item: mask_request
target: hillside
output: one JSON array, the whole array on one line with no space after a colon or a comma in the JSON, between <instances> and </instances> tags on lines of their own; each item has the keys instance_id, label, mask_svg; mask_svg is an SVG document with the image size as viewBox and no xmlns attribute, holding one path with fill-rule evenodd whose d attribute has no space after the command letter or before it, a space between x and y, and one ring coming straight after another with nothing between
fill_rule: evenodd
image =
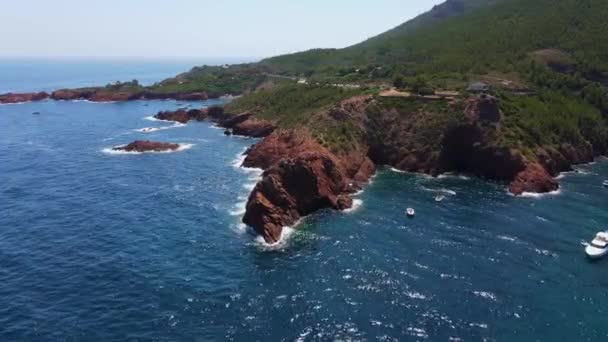
<instances>
[{"instance_id":1,"label":"hillside","mask_svg":"<svg viewBox=\"0 0 608 342\"><path fill-rule=\"evenodd\" d=\"M608 2L597 0L515 0L481 1L450 0L415 19L381 35L345 49L315 50L263 60L258 65L274 73L306 78L308 84L277 85L240 98L226 107L228 113L248 113L279 128L250 151L250 166L259 166L269 170L250 198L245 221L272 243L280 234L281 226L293 224L300 216L324 207L343 209L349 202L342 197L352 190L347 184L358 186L371 175L369 164L388 165L403 170L437 175L446 172L463 172L506 183L512 193L555 191L559 185L553 177L575 164L588 162L608 152L608 23ZM322 182L324 191L302 198L301 190L292 187L298 175L306 176L309 182ZM491 87L487 94L470 93L465 89L472 81L484 81ZM398 89L387 91L390 82Z\"/></svg>"},{"instance_id":2,"label":"hillside","mask_svg":"<svg viewBox=\"0 0 608 342\"><path fill-rule=\"evenodd\" d=\"M608 3L601 0L510 0L496 1L486 0L468 1L451 0L423 15L392 30L359 44L341 50L315 50L263 60L262 64L276 68L288 73L327 73L342 67L353 67L362 68L372 65L398 66L410 72L441 73L453 72L464 73L481 73L491 71L511 71L523 68L529 54L537 50L550 48L559 49L571 54L582 73L591 76L600 76L608 70L608 38L605 18L608 14Z\"/></svg>"}]
</instances>

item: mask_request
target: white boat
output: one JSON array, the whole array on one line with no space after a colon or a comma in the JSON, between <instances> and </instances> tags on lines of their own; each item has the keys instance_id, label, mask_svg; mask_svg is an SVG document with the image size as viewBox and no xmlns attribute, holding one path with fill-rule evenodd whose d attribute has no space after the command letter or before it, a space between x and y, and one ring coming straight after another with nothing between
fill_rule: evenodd
<instances>
[{"instance_id":1,"label":"white boat","mask_svg":"<svg viewBox=\"0 0 608 342\"><path fill-rule=\"evenodd\" d=\"M442 202L445 198L445 196L441 195L437 196L435 198L436 203L437 202Z\"/></svg>"},{"instance_id":2,"label":"white boat","mask_svg":"<svg viewBox=\"0 0 608 342\"><path fill-rule=\"evenodd\" d=\"M607 254L608 254L608 231L606 232L599 232L595 237L585 248L585 252L589 258L596 259L600 258Z\"/></svg>"},{"instance_id":3,"label":"white boat","mask_svg":"<svg viewBox=\"0 0 608 342\"><path fill-rule=\"evenodd\" d=\"M413 218L415 215L415 210L412 208L407 208L406 211L406 213L409 218Z\"/></svg>"},{"instance_id":4,"label":"white boat","mask_svg":"<svg viewBox=\"0 0 608 342\"><path fill-rule=\"evenodd\" d=\"M603 186L607 188L608 188L608 180L606 180L603 182Z\"/></svg>"}]
</instances>

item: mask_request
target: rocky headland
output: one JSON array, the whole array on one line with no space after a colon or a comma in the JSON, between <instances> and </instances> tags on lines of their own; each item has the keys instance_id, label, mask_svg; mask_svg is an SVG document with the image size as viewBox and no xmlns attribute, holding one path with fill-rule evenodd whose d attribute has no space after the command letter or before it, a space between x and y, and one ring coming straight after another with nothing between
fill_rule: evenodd
<instances>
[{"instance_id":1,"label":"rocky headland","mask_svg":"<svg viewBox=\"0 0 608 342\"><path fill-rule=\"evenodd\" d=\"M404 110L373 96L359 96L347 99L329 109L313 115L316 120L327 125L348 122L363 134L351 148L338 151L324 146L307 127L275 128L259 142L246 151L243 166L264 169L261 181L256 185L249 197L243 222L252 227L269 243L278 242L283 227L293 225L302 217L324 208L343 210L352 206L351 194L361 188L375 172L377 165L387 165L404 171L425 173L436 176L449 172L467 173L486 179L505 182L509 191L516 196L525 193L546 193L558 189L559 185L555 178L560 172L571 170L573 164L591 162L600 152L587 145L577 147L565 144L558 148L538 148L534 154L501 144L499 140L504 119L497 98L485 95L441 103L454 119L431 125L427 124L431 113L428 106L414 107ZM224 112L215 120L219 125L234 130L245 123L258 122L255 114L232 114ZM245 131L245 136L256 131ZM269 125L268 121L260 120Z\"/></svg>"}]
</instances>

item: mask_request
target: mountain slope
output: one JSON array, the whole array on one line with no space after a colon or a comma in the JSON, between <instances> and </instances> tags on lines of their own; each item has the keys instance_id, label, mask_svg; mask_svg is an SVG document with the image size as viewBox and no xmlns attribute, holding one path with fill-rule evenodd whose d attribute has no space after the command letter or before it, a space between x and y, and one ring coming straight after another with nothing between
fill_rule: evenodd
<instances>
[{"instance_id":1,"label":"mountain slope","mask_svg":"<svg viewBox=\"0 0 608 342\"><path fill-rule=\"evenodd\" d=\"M518 67L518 63L535 50L551 48L562 49L571 54L585 72L602 73L608 70L608 25L605 19L608 15L608 2L601 0L509 0L500 1L479 0L475 1L448 1L437 8L407 23L367 41L345 49L335 50L317 50L267 59L261 63L292 73L319 72L329 67L354 66L360 67L370 64L405 65L422 72L456 71L460 72L496 70L508 71Z\"/></svg>"}]
</instances>

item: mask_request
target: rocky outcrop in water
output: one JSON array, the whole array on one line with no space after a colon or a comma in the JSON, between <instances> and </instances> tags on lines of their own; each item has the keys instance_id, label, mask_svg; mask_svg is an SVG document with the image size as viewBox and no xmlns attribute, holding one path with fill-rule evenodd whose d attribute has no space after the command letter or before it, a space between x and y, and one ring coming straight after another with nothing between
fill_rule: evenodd
<instances>
[{"instance_id":1,"label":"rocky outcrop in water","mask_svg":"<svg viewBox=\"0 0 608 342\"><path fill-rule=\"evenodd\" d=\"M279 241L283 227L292 225L302 217L320 209L327 208L340 210L352 207L352 199L349 194L359 189L361 184L369 179L375 171L374 165L364 154L353 152L348 155L337 155L332 153L317 142L304 130L284 130L276 131L249 149L243 165L247 167L256 167L265 169L262 179L253 190L249 198L243 222L254 228L269 243Z\"/></svg>"},{"instance_id":2,"label":"rocky outcrop in water","mask_svg":"<svg viewBox=\"0 0 608 342\"><path fill-rule=\"evenodd\" d=\"M243 222L254 228L269 243L277 242L280 238L283 227L293 225L302 217L320 209L329 208L339 210L348 208L352 206L352 199L346 195L349 183L339 162L327 151L320 150L313 152L305 152L294 158L283 159L264 172L263 179L256 185L249 198Z\"/></svg>"},{"instance_id":3,"label":"rocky outcrop in water","mask_svg":"<svg viewBox=\"0 0 608 342\"><path fill-rule=\"evenodd\" d=\"M554 191L559 188L559 184L549 173L545 168L536 162L533 162L528 164L524 170L518 173L509 185L509 191L515 195L520 195L526 192L533 193L546 193Z\"/></svg>"},{"instance_id":4,"label":"rocky outcrop in water","mask_svg":"<svg viewBox=\"0 0 608 342\"><path fill-rule=\"evenodd\" d=\"M130 143L126 145L113 148L113 150L117 151L134 152L158 152L173 151L177 150L180 146L179 144L162 142L146 141L142 141L138 140Z\"/></svg>"},{"instance_id":5,"label":"rocky outcrop in water","mask_svg":"<svg viewBox=\"0 0 608 342\"><path fill-rule=\"evenodd\" d=\"M9 93L0 95L0 104L11 104L28 102L35 101L39 101L44 100L49 98L49 94L45 92L40 92L36 93Z\"/></svg>"},{"instance_id":6,"label":"rocky outcrop in water","mask_svg":"<svg viewBox=\"0 0 608 342\"><path fill-rule=\"evenodd\" d=\"M191 120L199 121L203 121L207 119L208 115L208 110L204 109L189 109L191 110L183 109L179 109L174 111L162 111L156 114L154 118L165 121L172 121L184 124Z\"/></svg>"}]
</instances>

